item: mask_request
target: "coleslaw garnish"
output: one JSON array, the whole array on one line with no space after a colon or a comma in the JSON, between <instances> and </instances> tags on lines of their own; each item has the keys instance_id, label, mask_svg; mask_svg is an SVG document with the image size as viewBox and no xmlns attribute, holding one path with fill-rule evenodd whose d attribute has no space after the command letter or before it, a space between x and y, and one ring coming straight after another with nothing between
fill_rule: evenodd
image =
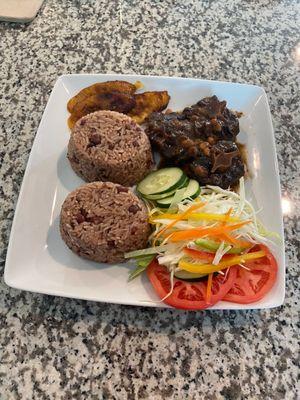
<instances>
[{"instance_id":1,"label":"coleslaw garnish","mask_svg":"<svg viewBox=\"0 0 300 400\"><path fill-rule=\"evenodd\" d=\"M151 202L146 201L148 212L148 218L153 230L149 239L150 247L148 248L127 253L124 258L133 258L138 262L139 257L151 256L149 264L155 256L159 264L166 266L170 271L171 290L167 297L173 292L174 275L179 270L208 274L221 273L226 278L230 266L237 265L244 267L245 261L265 256L263 251L248 253L251 248L257 244L263 244L268 246L272 243L270 237L279 237L275 233L267 231L257 217L258 212L246 198L244 181L241 177L239 184L239 189L238 193L215 186L206 186L201 188L200 195L195 199L186 199L174 204L168 209L160 209ZM214 258L210 261L204 259L201 263L184 252L184 248L210 252ZM133 277L137 276L147 268L139 266L137 271L132 271ZM209 246L205 248L207 242Z\"/></svg>"}]
</instances>

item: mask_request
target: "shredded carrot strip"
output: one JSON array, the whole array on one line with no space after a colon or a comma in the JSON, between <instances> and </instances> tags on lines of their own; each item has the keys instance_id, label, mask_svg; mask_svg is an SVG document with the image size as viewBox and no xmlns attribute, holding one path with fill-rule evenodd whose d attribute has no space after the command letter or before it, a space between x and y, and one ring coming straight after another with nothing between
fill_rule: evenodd
<instances>
[{"instance_id":1,"label":"shredded carrot strip","mask_svg":"<svg viewBox=\"0 0 300 400\"><path fill-rule=\"evenodd\" d=\"M215 235L219 237L219 239L220 239L237 247L244 247L248 248L253 246L253 243L243 240L238 239L226 232L223 233L218 235Z\"/></svg>"},{"instance_id":2,"label":"shredded carrot strip","mask_svg":"<svg viewBox=\"0 0 300 400\"><path fill-rule=\"evenodd\" d=\"M252 221L248 220L236 224L223 226L210 227L204 228L202 227L198 228L194 228L182 231L174 232L167 238L172 242L176 242L184 240L194 239L202 237L209 235L217 235L221 234L238 229Z\"/></svg>"},{"instance_id":3,"label":"shredded carrot strip","mask_svg":"<svg viewBox=\"0 0 300 400\"><path fill-rule=\"evenodd\" d=\"M225 232L219 235L218 235L220 239L237 247L251 247L251 242L241 241L237 239L233 236L228 233L229 232ZM226 212L224 220L221 224L221 226L224 226L228 223L226 222L231 222L231 220L230 216L232 212L232 207Z\"/></svg>"},{"instance_id":4,"label":"shredded carrot strip","mask_svg":"<svg viewBox=\"0 0 300 400\"><path fill-rule=\"evenodd\" d=\"M227 242L233 245L236 245L236 241L232 236L225 232L223 233L222 233L218 235L215 235L221 240L222 240L227 243Z\"/></svg>"},{"instance_id":5,"label":"shredded carrot strip","mask_svg":"<svg viewBox=\"0 0 300 400\"><path fill-rule=\"evenodd\" d=\"M208 303L209 304L211 300L212 288L212 283L213 273L210 273L208 276L207 286L206 293L206 303Z\"/></svg>"},{"instance_id":6,"label":"shredded carrot strip","mask_svg":"<svg viewBox=\"0 0 300 400\"><path fill-rule=\"evenodd\" d=\"M228 211L225 213L225 217L223 223L221 225L223 226L227 224L227 222L232 222L228 220L230 220L233 218L230 218L230 216L232 212L232 207L230 207Z\"/></svg>"},{"instance_id":7,"label":"shredded carrot strip","mask_svg":"<svg viewBox=\"0 0 300 400\"><path fill-rule=\"evenodd\" d=\"M165 232L172 227L179 221L182 220L190 214L195 210L205 206L206 204L206 202L201 203L195 204L190 207L184 212L181 214L176 215L176 217L171 223L166 226L156 234L155 239L156 240Z\"/></svg>"},{"instance_id":8,"label":"shredded carrot strip","mask_svg":"<svg viewBox=\"0 0 300 400\"><path fill-rule=\"evenodd\" d=\"M245 240L238 239L232 236L230 237L234 240L237 247L243 247L248 248L253 247L253 243Z\"/></svg>"},{"instance_id":9,"label":"shredded carrot strip","mask_svg":"<svg viewBox=\"0 0 300 400\"><path fill-rule=\"evenodd\" d=\"M237 239L229 233L227 232L221 233L223 234L218 235L220 239L237 247L251 247L252 245L250 242ZM226 212L224 221L221 224L221 226L224 226L228 223L226 222L231 222L231 218L232 219L230 216L232 212L232 207L230 207L230 209Z\"/></svg>"}]
</instances>

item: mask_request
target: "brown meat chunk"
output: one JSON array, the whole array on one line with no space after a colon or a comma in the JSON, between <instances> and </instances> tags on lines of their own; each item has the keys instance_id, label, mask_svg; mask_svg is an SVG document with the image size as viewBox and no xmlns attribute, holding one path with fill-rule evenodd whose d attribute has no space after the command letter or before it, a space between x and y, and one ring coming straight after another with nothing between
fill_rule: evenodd
<instances>
[{"instance_id":1,"label":"brown meat chunk","mask_svg":"<svg viewBox=\"0 0 300 400\"><path fill-rule=\"evenodd\" d=\"M221 141L211 147L210 158L202 154L197 158L185 163L182 167L184 169L188 176L197 180L202 185L207 185L207 184L219 186L223 188L233 187L245 173L244 165L236 143L229 141ZM219 157L222 156L222 164L216 165L216 157Z\"/></svg>"},{"instance_id":2,"label":"brown meat chunk","mask_svg":"<svg viewBox=\"0 0 300 400\"><path fill-rule=\"evenodd\" d=\"M188 176L198 180L200 184L212 184L226 188L235 184L244 173L244 165L239 151L235 142L236 137L239 132L239 123L237 114L227 109L225 101L221 101L215 96L202 99L196 104L186 108L181 112L173 112L166 114L155 112L147 119L147 133L151 143L161 155L164 160L163 164L178 166L185 170Z\"/></svg>"}]
</instances>

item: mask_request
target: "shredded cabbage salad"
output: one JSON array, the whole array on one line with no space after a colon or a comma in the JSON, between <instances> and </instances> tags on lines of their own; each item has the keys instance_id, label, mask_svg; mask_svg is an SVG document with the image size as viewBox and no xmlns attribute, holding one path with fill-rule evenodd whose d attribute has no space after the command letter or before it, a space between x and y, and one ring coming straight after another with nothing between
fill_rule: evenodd
<instances>
[{"instance_id":1,"label":"shredded cabbage salad","mask_svg":"<svg viewBox=\"0 0 300 400\"><path fill-rule=\"evenodd\" d=\"M150 202L146 203L148 209L149 221L153 228L149 241L149 248L126 253L125 257L136 260L137 266L135 270L131 272L129 279L133 279L145 270L151 261L156 257L159 263L167 267L170 272L171 287L175 273L182 270L189 272L208 274L216 272L224 274L223 269L237 264L246 268L243 264L246 260L256 258L255 253L247 254L254 245L259 243L267 245L271 243L269 237L277 235L266 230L257 217L257 213L250 202L246 200L245 194L244 179L241 177L238 193L215 186L202 186L200 195L195 199L186 199L176 204L172 204L167 210L156 207ZM191 254L193 250L198 251L196 259ZM209 257L201 258L201 254L209 254ZM257 254L257 258L263 256Z\"/></svg>"}]
</instances>

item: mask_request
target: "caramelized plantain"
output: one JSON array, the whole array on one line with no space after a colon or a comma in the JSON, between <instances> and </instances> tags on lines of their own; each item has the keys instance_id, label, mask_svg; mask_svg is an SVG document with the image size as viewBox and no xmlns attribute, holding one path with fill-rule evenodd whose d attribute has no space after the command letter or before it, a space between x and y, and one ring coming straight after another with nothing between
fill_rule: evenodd
<instances>
[{"instance_id":1,"label":"caramelized plantain","mask_svg":"<svg viewBox=\"0 0 300 400\"><path fill-rule=\"evenodd\" d=\"M133 95L138 87L134 84L124 81L119 81L111 81L96 83L90 86L83 89L76 95L70 99L67 105L67 108L70 113L73 113L76 104L84 100L93 95L114 92L127 93L125 94Z\"/></svg>"},{"instance_id":2,"label":"caramelized plantain","mask_svg":"<svg viewBox=\"0 0 300 400\"><path fill-rule=\"evenodd\" d=\"M74 126L77 120L72 114L71 114L68 119L67 123L69 128L72 130L72 129Z\"/></svg>"},{"instance_id":3,"label":"caramelized plantain","mask_svg":"<svg viewBox=\"0 0 300 400\"><path fill-rule=\"evenodd\" d=\"M88 97L81 101L76 104L71 115L69 119L74 124L77 120L86 115L93 112L100 110L108 110L115 111L126 114L135 107L136 103L135 98L131 95L125 93L115 92L108 92L106 93L96 94Z\"/></svg>"},{"instance_id":4,"label":"caramelized plantain","mask_svg":"<svg viewBox=\"0 0 300 400\"><path fill-rule=\"evenodd\" d=\"M128 114L131 118L135 120L137 123L142 124L151 113L161 111L165 109L169 103L170 97L167 91L154 91L150 92L146 92L139 94L135 94L134 97L136 101L136 105Z\"/></svg>"},{"instance_id":5,"label":"caramelized plantain","mask_svg":"<svg viewBox=\"0 0 300 400\"><path fill-rule=\"evenodd\" d=\"M136 88L136 90L139 90L144 88L144 84L140 81L136 81L134 84Z\"/></svg>"}]
</instances>

